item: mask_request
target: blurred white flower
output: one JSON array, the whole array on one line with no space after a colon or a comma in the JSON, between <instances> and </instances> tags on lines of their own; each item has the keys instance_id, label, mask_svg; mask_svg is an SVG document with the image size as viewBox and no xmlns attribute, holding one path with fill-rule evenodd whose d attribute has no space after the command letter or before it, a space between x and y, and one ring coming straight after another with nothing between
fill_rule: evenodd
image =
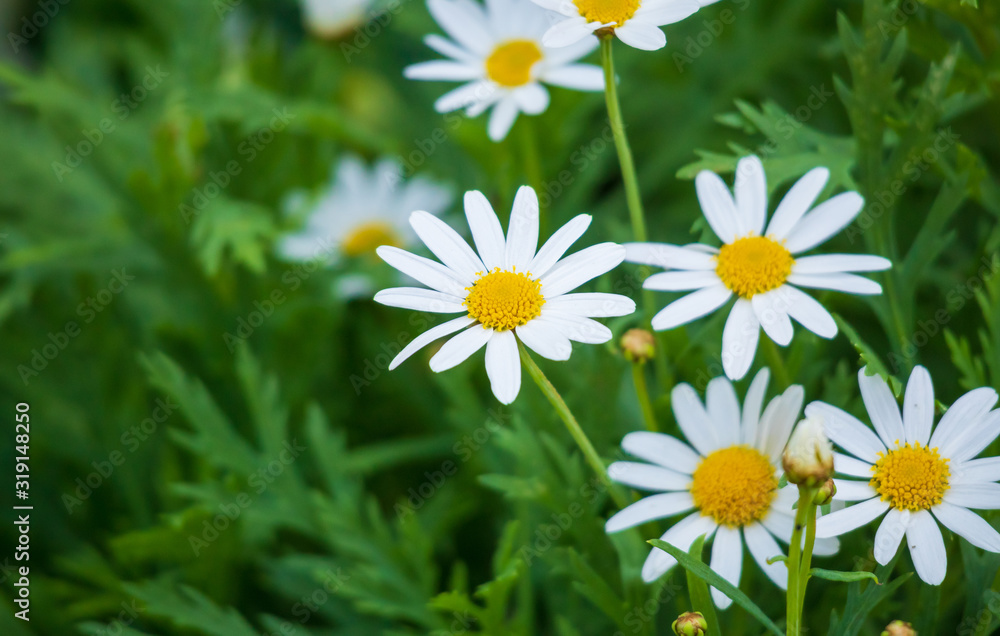
<instances>
[{"instance_id":1,"label":"blurred white flower","mask_svg":"<svg viewBox=\"0 0 1000 636\"><path fill-rule=\"evenodd\" d=\"M474 117L492 108L487 132L494 142L505 138L520 112L534 116L545 111L549 103L549 94L540 82L585 91L601 91L605 87L601 67L574 63L596 48L599 42L592 35L584 38L571 48L553 49L542 44L541 37L549 26L548 13L528 0L488 0L484 6L473 0L428 0L428 9L452 40L429 34L425 39L426 45L451 59L414 64L405 69L405 76L411 79L466 82L461 86L447 93L437 100L435 107L439 113L465 108L468 116Z\"/></svg>"},{"instance_id":2,"label":"blurred white flower","mask_svg":"<svg viewBox=\"0 0 1000 636\"><path fill-rule=\"evenodd\" d=\"M318 37L326 39L336 38L347 33L365 21L367 10L374 0L301 0L303 19L308 30Z\"/></svg>"}]
</instances>

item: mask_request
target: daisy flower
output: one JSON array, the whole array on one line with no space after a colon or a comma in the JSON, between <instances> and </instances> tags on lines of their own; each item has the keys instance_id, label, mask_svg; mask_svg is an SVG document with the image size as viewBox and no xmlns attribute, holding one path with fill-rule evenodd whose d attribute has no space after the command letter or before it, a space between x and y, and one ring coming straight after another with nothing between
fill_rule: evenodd
<instances>
[{"instance_id":1,"label":"daisy flower","mask_svg":"<svg viewBox=\"0 0 1000 636\"><path fill-rule=\"evenodd\" d=\"M304 23L309 31L318 37L326 39L333 39L346 34L366 20L366 13L373 0L301 0Z\"/></svg>"},{"instance_id":2,"label":"daisy flower","mask_svg":"<svg viewBox=\"0 0 1000 636\"><path fill-rule=\"evenodd\" d=\"M837 479L835 500L857 503L819 519L816 536L833 537L858 528L885 514L875 536L874 555L878 563L885 565L893 558L904 536L917 574L928 584L939 585L945 577L947 566L946 550L938 522L973 545L992 552L1000 552L1000 535L988 522L968 509L1000 509L1000 457L973 459L1000 434L1000 410L993 409L999 397L993 388L978 388L963 395L943 415L937 427L933 426L935 403L931 377L923 366L914 367L905 389L902 413L892 392L881 376L867 376L863 368L858 375L862 398L875 431L842 410L820 401L809 404L805 413L824 417L829 438L852 456L836 454L835 471L857 479Z\"/></svg>"},{"instance_id":3,"label":"daisy flower","mask_svg":"<svg viewBox=\"0 0 1000 636\"><path fill-rule=\"evenodd\" d=\"M345 259L373 256L379 245L410 246L417 240L406 220L413 209L423 209L436 216L446 210L453 198L451 190L422 177L402 181L400 164L390 159L383 159L370 169L356 156L348 155L341 159L332 176L331 184L315 197L302 192L292 194L286 203L286 211L291 214L305 214L305 223L301 230L283 237L276 246L279 256L288 261L333 263ZM366 274L359 273L342 281L342 295L351 296L372 291Z\"/></svg>"},{"instance_id":4,"label":"daisy flower","mask_svg":"<svg viewBox=\"0 0 1000 636\"><path fill-rule=\"evenodd\" d=\"M787 589L787 568L783 562L768 564L766 560L783 553L775 538L787 544L792 535L798 490L793 486L779 487L782 453L803 404L803 387L795 385L770 401L761 414L769 376L767 368L760 370L752 381L741 410L734 388L726 377L713 378L708 385L704 406L692 386L682 383L672 390L672 406L677 422L691 446L667 434L636 431L625 436L621 445L626 452L649 463L621 461L613 463L607 471L612 480L642 490L660 493L642 499L612 516L606 524L606 532L613 533L657 519L670 517L694 510L664 533L660 539L686 551L698 536L715 534L709 567L738 587L742 566L744 543L765 574L782 589ZM644 581L653 582L677 564L664 550L652 549L641 570ZM816 544L816 554L833 554L838 543L828 540ZM713 588L712 595L717 606L727 608L732 600Z\"/></svg>"},{"instance_id":5,"label":"daisy flower","mask_svg":"<svg viewBox=\"0 0 1000 636\"><path fill-rule=\"evenodd\" d=\"M655 331L675 328L719 309L734 295L738 297L727 319L722 336L722 362L726 375L735 380L743 377L751 366L758 344L760 328L776 343L786 347L793 337L792 319L823 338L833 338L839 329L827 309L797 287L837 290L857 294L881 294L880 284L849 272L881 271L891 267L891 261L878 256L838 254L799 256L823 243L848 225L862 209L865 200L856 192L844 192L809 210L830 178L827 168L814 168L791 187L764 229L767 212L767 191L763 166L756 156L741 159L736 170L735 201L721 177L709 171L701 171L695 181L698 198L708 224L722 242L721 248L698 244L683 246L654 243L626 243L628 261L677 270L653 274L643 284L648 289L663 291L697 290L669 304L651 320Z\"/></svg>"},{"instance_id":6,"label":"daisy flower","mask_svg":"<svg viewBox=\"0 0 1000 636\"><path fill-rule=\"evenodd\" d=\"M666 45L666 37L659 27L677 22L691 15L704 5L713 4L716 0L534 0L536 4L563 16L544 35L543 42L546 46L555 47L569 46L590 37L596 32L611 32L627 45L644 50L658 50Z\"/></svg>"},{"instance_id":7,"label":"daisy flower","mask_svg":"<svg viewBox=\"0 0 1000 636\"><path fill-rule=\"evenodd\" d=\"M466 314L433 328L411 340L389 365L390 371L430 342L459 331L430 360L430 368L437 373L454 367L485 346L485 364L494 395L504 404L512 403L519 391L521 375L517 340L547 359L565 361L571 356L571 341L598 345L611 339L612 331L590 318L628 315L635 311L635 303L625 296L603 293L568 293L580 285L616 267L624 260L624 247L613 243L601 243L562 259L565 252L582 235L592 221L590 215L580 215L565 224L537 251L539 203L534 189L524 186L516 193L506 238L497 216L482 192L470 191L465 194L465 211L478 254L451 228L427 212L414 212L409 220L415 232L444 265L391 246L380 247L377 254L390 265L431 288L388 288L375 295L375 300L386 305L419 311Z\"/></svg>"},{"instance_id":8,"label":"daisy flower","mask_svg":"<svg viewBox=\"0 0 1000 636\"><path fill-rule=\"evenodd\" d=\"M555 50L542 44L541 37L549 24L546 12L528 0L487 0L485 7L472 0L428 0L430 13L453 40L434 35L427 36L425 41L428 46L450 59L420 63L406 67L404 74L410 79L466 82L461 86L447 93L437 100L434 108L442 113L464 108L468 116L475 117L492 107L488 131L493 142L505 138L520 112L535 116L545 111L549 103L549 94L540 82L585 91L601 91L604 87L603 72L598 66L574 63L598 46L597 38L590 36L571 47Z\"/></svg>"}]
</instances>

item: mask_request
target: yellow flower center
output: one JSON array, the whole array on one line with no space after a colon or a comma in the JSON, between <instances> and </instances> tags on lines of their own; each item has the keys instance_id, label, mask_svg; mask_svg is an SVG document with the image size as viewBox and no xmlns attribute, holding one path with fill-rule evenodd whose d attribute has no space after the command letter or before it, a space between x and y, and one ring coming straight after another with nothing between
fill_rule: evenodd
<instances>
[{"instance_id":1,"label":"yellow flower center","mask_svg":"<svg viewBox=\"0 0 1000 636\"><path fill-rule=\"evenodd\" d=\"M915 511L928 509L940 503L948 490L950 472L947 459L940 456L937 448L926 447L917 442L879 454L879 459L873 467L874 475L869 483L881 497L882 501L889 502L895 509Z\"/></svg>"},{"instance_id":2,"label":"yellow flower center","mask_svg":"<svg viewBox=\"0 0 1000 636\"><path fill-rule=\"evenodd\" d=\"M487 328L503 331L510 330L522 325L539 316L545 301L540 291L541 283L532 279L530 273L518 273L514 271L505 271L498 268L486 274L481 273L472 286L466 288L469 292L464 303L470 316Z\"/></svg>"},{"instance_id":3,"label":"yellow flower center","mask_svg":"<svg viewBox=\"0 0 1000 636\"><path fill-rule=\"evenodd\" d=\"M794 260L791 254L781 243L763 236L748 236L721 247L717 259L716 273L730 290L742 297L748 299L781 286L790 274Z\"/></svg>"},{"instance_id":4,"label":"yellow flower center","mask_svg":"<svg viewBox=\"0 0 1000 636\"><path fill-rule=\"evenodd\" d=\"M694 502L703 515L712 517L717 523L731 527L741 527L765 517L776 494L778 485L774 467L760 451L747 446L733 446L712 452L702 461L694 472L691 492Z\"/></svg>"},{"instance_id":5,"label":"yellow flower center","mask_svg":"<svg viewBox=\"0 0 1000 636\"><path fill-rule=\"evenodd\" d=\"M486 69L488 77L499 85L507 87L516 87L524 85L530 82L532 78L531 72L534 65L543 58L542 49L532 40L510 40L496 47L486 61Z\"/></svg>"},{"instance_id":6,"label":"yellow flower center","mask_svg":"<svg viewBox=\"0 0 1000 636\"><path fill-rule=\"evenodd\" d=\"M642 0L573 0L581 16L585 17L590 22L599 22L603 24L614 23L620 27L636 13L640 6Z\"/></svg>"},{"instance_id":7,"label":"yellow flower center","mask_svg":"<svg viewBox=\"0 0 1000 636\"><path fill-rule=\"evenodd\" d=\"M399 247L403 243L390 224L380 221L374 221L359 225L352 230L342 242L341 246L344 254L350 257L357 257L373 253L377 247L384 245Z\"/></svg>"}]
</instances>

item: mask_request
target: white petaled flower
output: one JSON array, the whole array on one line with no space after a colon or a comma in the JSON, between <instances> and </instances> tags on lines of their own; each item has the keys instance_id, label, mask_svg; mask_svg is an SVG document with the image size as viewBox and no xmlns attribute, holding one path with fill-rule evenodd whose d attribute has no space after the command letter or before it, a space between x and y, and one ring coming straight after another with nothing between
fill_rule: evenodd
<instances>
[{"instance_id":1,"label":"white petaled flower","mask_svg":"<svg viewBox=\"0 0 1000 636\"><path fill-rule=\"evenodd\" d=\"M301 0L303 19L308 30L318 37L329 39L337 38L348 33L353 29L366 21L366 13L373 2L369 0Z\"/></svg>"},{"instance_id":2,"label":"white petaled flower","mask_svg":"<svg viewBox=\"0 0 1000 636\"><path fill-rule=\"evenodd\" d=\"M548 108L549 95L542 83L585 91L601 91L604 87L603 71L598 66L574 63L597 47L598 41L593 35L569 48L553 49L542 44L541 37L549 25L546 12L528 0L487 0L485 7L474 0L428 0L429 11L452 40L429 34L424 40L428 46L450 59L413 64L405 69L405 76L412 79L466 82L462 86L447 93L436 101L435 109L442 113L464 108L468 116L474 117L492 108L488 129L489 138L497 142L505 138L520 112L536 116Z\"/></svg>"},{"instance_id":3,"label":"white petaled flower","mask_svg":"<svg viewBox=\"0 0 1000 636\"><path fill-rule=\"evenodd\" d=\"M386 305L419 311L466 314L433 328L411 340L389 365L390 371L421 348L438 339L459 331L429 360L432 371L442 372L459 364L485 346L485 365L495 397L506 405L512 402L519 392L521 375L517 340L547 359L565 361L571 356L571 341L592 344L604 343L612 338L611 330L591 318L627 315L635 311L635 303L625 296L605 293L568 293L580 285L613 269L623 261L625 248L612 242L590 246L563 259L563 255L588 227L592 218L584 213L572 219L538 249L539 205L535 191L526 185L517 191L506 236L492 207L481 192L471 191L465 194L465 212L478 254L450 227L427 212L414 212L409 220L415 232L442 264L390 246L380 247L376 252L390 265L431 288L388 288L375 295L375 300Z\"/></svg>"},{"instance_id":4,"label":"white petaled flower","mask_svg":"<svg viewBox=\"0 0 1000 636\"><path fill-rule=\"evenodd\" d=\"M690 16L703 6L717 2L714 0L533 0L540 6L558 13L564 18L555 24L545 33L543 41L547 46L556 47L569 46L599 31L606 32L611 31L625 44L643 50L657 50L665 46L666 38L660 27L680 21Z\"/></svg>"},{"instance_id":5,"label":"white petaled flower","mask_svg":"<svg viewBox=\"0 0 1000 636\"><path fill-rule=\"evenodd\" d=\"M330 264L346 258L373 257L379 245L411 246L417 239L407 221L413 209L423 209L434 215L442 213L451 203L453 195L450 189L422 177L416 177L403 181L401 167L395 160L383 159L370 169L357 156L349 155L342 158L335 168L330 185L314 197L301 192L293 194L285 206L290 214L306 213L304 225L300 231L284 236L277 245L278 255L288 261ZM367 276L359 272L359 278L347 281L353 291L343 288L344 295L351 296L371 291Z\"/></svg>"},{"instance_id":6,"label":"white petaled flower","mask_svg":"<svg viewBox=\"0 0 1000 636\"><path fill-rule=\"evenodd\" d=\"M628 243L626 260L676 270L653 274L643 284L648 289L663 291L695 291L667 305L651 321L655 331L676 328L719 309L735 295L737 299L727 319L722 336L722 363L727 377L740 380L750 368L757 349L760 329L777 344L787 346L793 338L792 319L823 338L833 338L839 330L828 310L798 287L834 290L857 294L881 294L880 284L852 273L890 269L892 262L879 256L840 254L799 256L828 240L852 222L863 207L864 200L857 192L844 192L812 207L829 179L829 171L824 167L812 169L791 187L765 227L768 203L764 169L757 156L740 159L735 178L735 200L722 179L712 171L701 171L695 181L698 198L708 224L723 244L720 248L699 244L681 246L656 243Z\"/></svg>"},{"instance_id":7,"label":"white petaled flower","mask_svg":"<svg viewBox=\"0 0 1000 636\"><path fill-rule=\"evenodd\" d=\"M1000 534L989 523L969 509L1000 509L1000 457L975 458L1000 434L1000 410L993 410L999 395L991 388L978 388L957 399L934 428L934 391L928 370L918 365L911 373L904 393L902 413L890 388L880 376L866 376L864 368L858 373L861 394L875 431L844 411L823 402L812 402L805 411L823 416L829 439L852 455L835 454L835 471L840 474L860 479L837 479L834 501L859 502L822 518L817 525L817 536L831 537L854 530L885 514L874 537L874 557L883 566L895 556L904 535L917 573L924 582L937 586L944 580L947 568L946 549L938 523L980 548L1000 553Z\"/></svg>"},{"instance_id":8,"label":"white petaled flower","mask_svg":"<svg viewBox=\"0 0 1000 636\"><path fill-rule=\"evenodd\" d=\"M693 511L666 531L660 539L686 551L698 536L715 534L709 566L737 587L742 572L743 543L769 578L782 589L787 589L787 568L783 561L770 564L766 560L784 553L775 538L788 545L792 535L798 490L792 485L780 489L781 455L804 402L802 386L794 385L770 401L761 414L769 377L767 368L759 370L748 390L742 410L732 384L724 376L709 381L704 406L692 386L682 383L672 390L672 406L677 422L691 446L667 434L636 431L625 436L621 445L627 453L651 463L615 462L607 469L612 480L635 488L660 493L646 497L615 514L605 525L609 534L654 520ZM641 571L644 581L653 582L677 564L664 550L652 549ZM816 555L833 554L839 545L834 539L816 542ZM712 595L718 607L727 608L732 600L713 588Z\"/></svg>"}]
</instances>

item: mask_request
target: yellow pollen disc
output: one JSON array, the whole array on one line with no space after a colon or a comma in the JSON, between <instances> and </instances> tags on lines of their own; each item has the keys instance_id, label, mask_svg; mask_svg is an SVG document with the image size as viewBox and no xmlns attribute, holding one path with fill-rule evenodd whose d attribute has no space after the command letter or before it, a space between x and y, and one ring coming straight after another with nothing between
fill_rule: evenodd
<instances>
[{"instance_id":1,"label":"yellow pollen disc","mask_svg":"<svg viewBox=\"0 0 1000 636\"><path fill-rule=\"evenodd\" d=\"M937 448L927 448L918 442L895 448L885 453L879 453L879 459L873 467L874 475L869 483L881 497L882 501L889 502L892 507L901 510L915 511L928 509L942 502L943 496L948 490L950 471L947 459L940 456Z\"/></svg>"},{"instance_id":2,"label":"yellow pollen disc","mask_svg":"<svg viewBox=\"0 0 1000 636\"><path fill-rule=\"evenodd\" d=\"M497 46L486 61L487 76L496 83L506 87L516 87L524 85L530 82L532 78L531 72L534 65L543 58L542 49L532 40L511 40Z\"/></svg>"},{"instance_id":3,"label":"yellow pollen disc","mask_svg":"<svg viewBox=\"0 0 1000 636\"><path fill-rule=\"evenodd\" d=\"M778 485L774 467L760 451L747 446L733 446L715 451L706 457L694 472L691 492L694 502L703 515L710 516L719 524L731 527L741 527L765 517L776 494Z\"/></svg>"},{"instance_id":4,"label":"yellow pollen disc","mask_svg":"<svg viewBox=\"0 0 1000 636\"><path fill-rule=\"evenodd\" d=\"M464 303L470 317L475 319L485 328L490 328L500 331L510 330L522 325L539 316L545 301L540 291L541 283L532 279L530 273L518 273L514 271L505 271L498 268L486 274L480 273L478 278L471 287L466 288L469 292Z\"/></svg>"},{"instance_id":5,"label":"yellow pollen disc","mask_svg":"<svg viewBox=\"0 0 1000 636\"><path fill-rule=\"evenodd\" d=\"M640 6L642 0L573 0L581 16L585 17L590 22L599 22L603 24L614 23L619 27L623 26L626 21L632 18Z\"/></svg>"},{"instance_id":6,"label":"yellow pollen disc","mask_svg":"<svg viewBox=\"0 0 1000 636\"><path fill-rule=\"evenodd\" d=\"M360 224L350 232L342 242L342 250L348 257L357 257L373 253L378 246L386 245L401 247L401 240L390 224L379 221Z\"/></svg>"},{"instance_id":7,"label":"yellow pollen disc","mask_svg":"<svg viewBox=\"0 0 1000 636\"><path fill-rule=\"evenodd\" d=\"M717 259L716 273L730 290L742 297L748 299L781 286L790 274L794 260L790 252L780 243L769 238L760 236L748 236L721 247Z\"/></svg>"}]
</instances>

